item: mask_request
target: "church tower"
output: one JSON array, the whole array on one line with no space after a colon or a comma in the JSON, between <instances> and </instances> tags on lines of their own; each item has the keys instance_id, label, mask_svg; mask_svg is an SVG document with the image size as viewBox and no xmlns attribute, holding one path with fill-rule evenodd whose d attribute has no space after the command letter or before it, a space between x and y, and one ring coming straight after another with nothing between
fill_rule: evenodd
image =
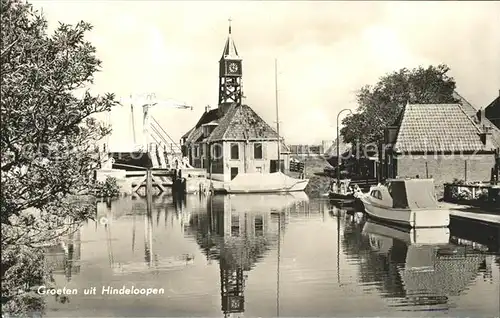
<instances>
[{"instance_id":1,"label":"church tower","mask_svg":"<svg viewBox=\"0 0 500 318\"><path fill-rule=\"evenodd\" d=\"M231 19L229 19L229 32L221 58L219 62L219 98L218 103L219 107L224 113L232 104L241 105L242 97L242 60L239 56L234 42L232 38L231 29Z\"/></svg>"}]
</instances>

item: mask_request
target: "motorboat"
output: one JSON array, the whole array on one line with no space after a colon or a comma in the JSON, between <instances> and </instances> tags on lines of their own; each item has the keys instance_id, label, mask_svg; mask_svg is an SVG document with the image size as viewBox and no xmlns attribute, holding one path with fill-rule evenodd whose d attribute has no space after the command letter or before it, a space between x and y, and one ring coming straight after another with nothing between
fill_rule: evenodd
<instances>
[{"instance_id":1,"label":"motorboat","mask_svg":"<svg viewBox=\"0 0 500 318\"><path fill-rule=\"evenodd\" d=\"M226 193L230 194L245 193L283 193L304 191L309 182L309 179L298 179L290 177L280 172L274 172L272 173L240 173L230 181L226 182L212 180L212 190L216 193Z\"/></svg>"},{"instance_id":2,"label":"motorboat","mask_svg":"<svg viewBox=\"0 0 500 318\"><path fill-rule=\"evenodd\" d=\"M369 217L413 228L426 227L448 227L450 220L450 213L448 208L440 207L435 195L434 179L416 179L388 179L385 184L381 184L371 187L369 193L359 196Z\"/></svg>"}]
</instances>

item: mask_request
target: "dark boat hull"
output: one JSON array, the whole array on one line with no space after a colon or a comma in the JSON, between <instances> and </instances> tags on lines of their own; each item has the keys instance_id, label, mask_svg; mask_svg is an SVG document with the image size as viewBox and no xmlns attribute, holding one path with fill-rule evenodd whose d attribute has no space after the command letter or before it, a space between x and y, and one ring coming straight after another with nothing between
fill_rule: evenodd
<instances>
[{"instance_id":1,"label":"dark boat hull","mask_svg":"<svg viewBox=\"0 0 500 318\"><path fill-rule=\"evenodd\" d=\"M113 169L122 169L128 171L142 171L153 166L152 161L148 153L140 152L113 152L109 154L114 160Z\"/></svg>"},{"instance_id":2,"label":"dark boat hull","mask_svg":"<svg viewBox=\"0 0 500 318\"><path fill-rule=\"evenodd\" d=\"M341 200L347 202L351 202L352 200L352 204L355 200L355 197L351 194L342 194L333 192L329 192L328 197L332 200Z\"/></svg>"}]
</instances>

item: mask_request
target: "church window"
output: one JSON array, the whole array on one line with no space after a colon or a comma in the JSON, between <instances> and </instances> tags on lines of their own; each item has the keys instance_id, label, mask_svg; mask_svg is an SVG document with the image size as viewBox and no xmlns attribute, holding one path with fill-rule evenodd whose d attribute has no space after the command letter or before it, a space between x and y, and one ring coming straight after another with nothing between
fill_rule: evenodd
<instances>
[{"instance_id":1,"label":"church window","mask_svg":"<svg viewBox=\"0 0 500 318\"><path fill-rule=\"evenodd\" d=\"M254 159L261 159L263 158L262 143L254 143Z\"/></svg>"},{"instance_id":2,"label":"church window","mask_svg":"<svg viewBox=\"0 0 500 318\"><path fill-rule=\"evenodd\" d=\"M239 147L238 143L231 143L231 148L230 146L231 152L231 159L235 160L239 159Z\"/></svg>"}]
</instances>

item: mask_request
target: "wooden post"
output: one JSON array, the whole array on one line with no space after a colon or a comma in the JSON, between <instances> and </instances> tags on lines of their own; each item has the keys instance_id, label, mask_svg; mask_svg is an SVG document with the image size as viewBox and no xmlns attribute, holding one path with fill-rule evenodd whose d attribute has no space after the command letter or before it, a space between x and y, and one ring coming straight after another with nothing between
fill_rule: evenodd
<instances>
[{"instance_id":1,"label":"wooden post","mask_svg":"<svg viewBox=\"0 0 500 318\"><path fill-rule=\"evenodd\" d=\"M152 193L153 189L152 184L152 173L151 169L148 169L146 173L147 173L146 180L146 189L147 207L147 211L148 215L150 215L152 211Z\"/></svg>"},{"instance_id":2,"label":"wooden post","mask_svg":"<svg viewBox=\"0 0 500 318\"><path fill-rule=\"evenodd\" d=\"M466 183L467 179L467 160L465 160L464 163L464 171L465 169L464 174L464 180Z\"/></svg>"},{"instance_id":3,"label":"wooden post","mask_svg":"<svg viewBox=\"0 0 500 318\"><path fill-rule=\"evenodd\" d=\"M383 151L382 143L379 143L378 146L378 160L377 179L377 183L381 183L381 182L383 178L383 172L384 168L383 159L382 149Z\"/></svg>"},{"instance_id":4,"label":"wooden post","mask_svg":"<svg viewBox=\"0 0 500 318\"><path fill-rule=\"evenodd\" d=\"M428 169L428 163L426 160L425 165L426 178L429 178Z\"/></svg>"}]
</instances>

